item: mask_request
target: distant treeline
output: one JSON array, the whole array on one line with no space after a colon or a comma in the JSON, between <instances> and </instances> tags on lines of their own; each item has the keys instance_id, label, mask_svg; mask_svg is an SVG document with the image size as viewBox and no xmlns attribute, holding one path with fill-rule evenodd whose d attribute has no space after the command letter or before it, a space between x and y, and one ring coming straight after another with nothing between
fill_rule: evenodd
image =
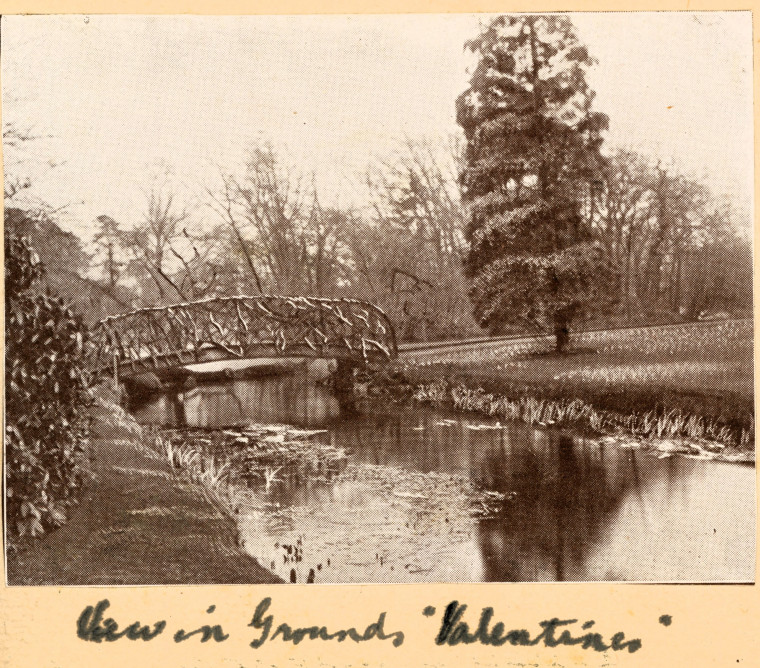
<instances>
[{"instance_id":1,"label":"distant treeline","mask_svg":"<svg viewBox=\"0 0 760 668\"><path fill-rule=\"evenodd\" d=\"M96 220L95 252L85 252L85 241L61 229L52 213L15 204L14 192L6 193L5 225L31 238L46 268L46 281L55 291L69 298L88 321L145 305L165 304L217 295L269 293L360 297L380 305L395 323L400 340L421 341L466 336L482 332L473 317L463 265L467 250L463 230L466 213L459 195L459 176L462 170L462 142L452 139L438 141L405 139L386 159L373 162L361 187L367 201L361 207L330 206L311 175L300 170L268 143L253 147L240 174L221 170L219 185L202 189L191 206L168 177L153 180L141 220L120 220L106 212ZM729 199L716 197L702 181L631 150L618 150L606 158L604 170L588 183L582 213L615 270L611 286L615 306L593 316L594 325L688 320L724 312L732 315L752 312L752 266L750 238Z\"/></svg>"}]
</instances>

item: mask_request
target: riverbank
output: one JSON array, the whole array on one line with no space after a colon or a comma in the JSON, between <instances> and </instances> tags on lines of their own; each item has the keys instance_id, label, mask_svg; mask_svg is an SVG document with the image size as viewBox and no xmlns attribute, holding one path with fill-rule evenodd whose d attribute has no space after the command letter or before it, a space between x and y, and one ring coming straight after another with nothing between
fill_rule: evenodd
<instances>
[{"instance_id":1,"label":"riverbank","mask_svg":"<svg viewBox=\"0 0 760 668\"><path fill-rule=\"evenodd\" d=\"M581 399L555 395L542 396L542 388L521 388L517 391L504 393L497 391L505 386L470 373L465 381L452 373L408 374L396 373L370 382L368 393L371 401L390 397L397 402L426 404L440 409L460 411L500 418L506 421L519 421L544 428L564 428L605 437L607 441L628 448L639 448L667 456L674 454L746 463L755 461L754 440L754 418L750 415L740 422L724 422L713 418L650 402L649 410L622 412L604 406L619 406L614 395L608 404L604 394L594 405ZM497 388L496 392L487 392L483 386Z\"/></svg>"},{"instance_id":2,"label":"riverbank","mask_svg":"<svg viewBox=\"0 0 760 668\"><path fill-rule=\"evenodd\" d=\"M101 400L95 409L90 449L91 480L84 489L80 502L65 525L40 539L20 545L8 558L7 571L9 585L51 585L244 584L276 583L282 581L245 552L239 543L237 527L232 518L214 501L202 483L184 476L144 443L142 430L128 415L119 413L112 404Z\"/></svg>"},{"instance_id":3,"label":"riverbank","mask_svg":"<svg viewBox=\"0 0 760 668\"><path fill-rule=\"evenodd\" d=\"M631 436L646 440L665 439L696 442L701 455L712 449L741 460L754 459L754 411L752 323L746 320L696 327L686 325L664 332L653 330L590 333L576 336L567 355L555 354L544 341L432 354L425 358L406 357L398 362L394 371L384 372L371 379L366 389L368 395L389 395L401 401L414 400L447 409L464 410L509 420L516 419L540 426L566 427L604 435Z\"/></svg>"}]
</instances>

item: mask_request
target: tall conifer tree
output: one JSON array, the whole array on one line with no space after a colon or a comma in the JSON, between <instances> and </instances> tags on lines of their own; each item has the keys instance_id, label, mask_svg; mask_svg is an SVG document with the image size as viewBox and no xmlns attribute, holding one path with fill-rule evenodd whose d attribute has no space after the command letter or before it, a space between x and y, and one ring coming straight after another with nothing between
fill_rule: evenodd
<instances>
[{"instance_id":1,"label":"tall conifer tree","mask_svg":"<svg viewBox=\"0 0 760 668\"><path fill-rule=\"evenodd\" d=\"M585 310L601 302L610 277L601 253L591 241L591 222L582 205L603 163L600 149L608 118L592 109L594 94L586 82L586 71L595 62L578 39L570 19L562 15L521 15L497 17L466 45L479 57L469 87L457 100L457 117L467 139L465 166L461 179L463 200L468 209L467 238L470 245L465 271L472 280L471 297L479 324L495 332L507 325L538 326L557 335L557 349L562 352L567 346L571 322Z\"/></svg>"}]
</instances>

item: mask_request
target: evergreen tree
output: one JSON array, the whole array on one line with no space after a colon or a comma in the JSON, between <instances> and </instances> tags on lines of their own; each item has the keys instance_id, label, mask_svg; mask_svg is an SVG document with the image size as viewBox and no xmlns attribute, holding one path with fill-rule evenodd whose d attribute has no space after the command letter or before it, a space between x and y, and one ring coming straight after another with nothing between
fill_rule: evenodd
<instances>
[{"instance_id":1,"label":"evergreen tree","mask_svg":"<svg viewBox=\"0 0 760 668\"><path fill-rule=\"evenodd\" d=\"M600 152L602 131L607 128L608 117L592 110L593 93L586 81L586 70L595 62L579 41L569 17L559 15L498 16L466 45L479 57L468 88L457 101L457 116L467 141L464 170L461 176L462 196L468 210L466 234L470 247L464 266L472 282L470 294L478 322L495 333L508 324L552 329L557 338L557 349L563 352L568 342L571 322L589 307L603 302L604 286L610 282L602 252L592 242L590 221L582 216L583 202L603 161Z\"/></svg>"}]
</instances>

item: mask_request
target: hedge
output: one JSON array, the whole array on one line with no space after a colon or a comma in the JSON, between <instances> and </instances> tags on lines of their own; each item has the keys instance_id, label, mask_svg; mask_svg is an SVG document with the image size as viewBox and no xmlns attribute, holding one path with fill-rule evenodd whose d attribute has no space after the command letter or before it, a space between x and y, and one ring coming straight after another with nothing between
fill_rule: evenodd
<instances>
[{"instance_id":1,"label":"hedge","mask_svg":"<svg viewBox=\"0 0 760 668\"><path fill-rule=\"evenodd\" d=\"M83 457L87 434L86 409L90 399L84 355L87 331L80 317L59 298L52 294L35 292L34 287L44 270L27 239L5 229L5 327L6 375L5 410L6 426L5 451L6 519L9 537L37 536L66 521L68 508L76 502L83 478Z\"/></svg>"}]
</instances>

